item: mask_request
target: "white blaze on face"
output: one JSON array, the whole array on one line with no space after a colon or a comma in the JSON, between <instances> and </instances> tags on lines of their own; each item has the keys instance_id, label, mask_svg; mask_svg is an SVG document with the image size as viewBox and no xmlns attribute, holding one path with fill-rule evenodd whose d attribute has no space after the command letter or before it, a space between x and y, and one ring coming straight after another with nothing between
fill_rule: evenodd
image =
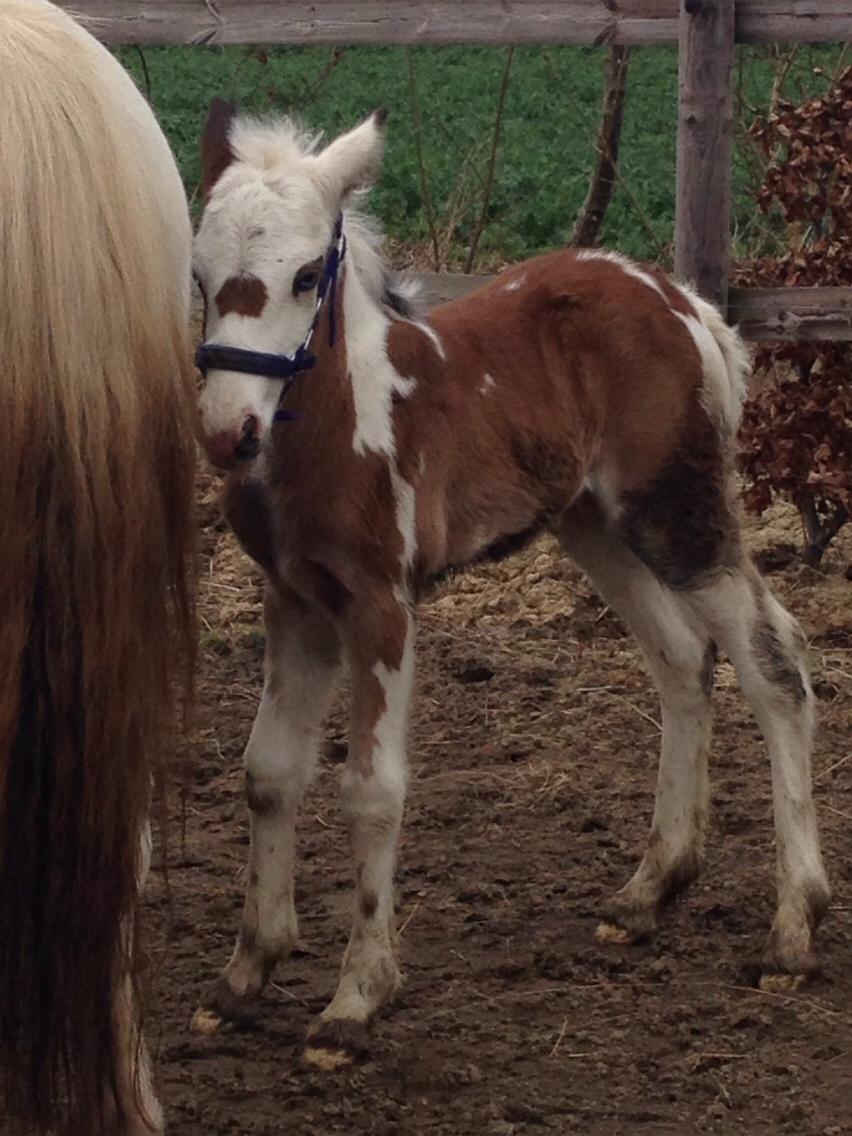
<instances>
[{"instance_id":1,"label":"white blaze on face","mask_svg":"<svg viewBox=\"0 0 852 1136\"><path fill-rule=\"evenodd\" d=\"M273 354L293 354L304 340L315 313L316 292L294 292L294 281L301 269L325 256L334 222L319 193L306 178L282 177L272 180L242 161L229 168L214 189L195 241L195 270L205 291L207 311L205 342ZM210 371L201 398L202 425L206 436L239 429L248 413L257 417L264 431L271 425L283 381L228 371ZM240 303L239 288L249 280L257 290L252 303Z\"/></svg>"}]
</instances>

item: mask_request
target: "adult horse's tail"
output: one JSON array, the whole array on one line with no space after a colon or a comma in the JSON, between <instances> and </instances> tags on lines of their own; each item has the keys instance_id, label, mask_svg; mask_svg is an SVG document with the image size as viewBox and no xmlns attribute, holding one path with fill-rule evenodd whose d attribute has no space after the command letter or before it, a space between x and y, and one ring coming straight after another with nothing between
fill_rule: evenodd
<instances>
[{"instance_id":1,"label":"adult horse's tail","mask_svg":"<svg viewBox=\"0 0 852 1136\"><path fill-rule=\"evenodd\" d=\"M169 151L146 104L113 58L57 8L38 0L0 0L0 546L0 1065L8 1122L14 1130L96 1134L104 1127L110 1087L122 1087L113 998L121 990L135 938L140 845L155 776L174 738L181 687L189 678L194 630L192 577L194 394L187 349L189 224L182 189Z\"/></svg>"}]
</instances>

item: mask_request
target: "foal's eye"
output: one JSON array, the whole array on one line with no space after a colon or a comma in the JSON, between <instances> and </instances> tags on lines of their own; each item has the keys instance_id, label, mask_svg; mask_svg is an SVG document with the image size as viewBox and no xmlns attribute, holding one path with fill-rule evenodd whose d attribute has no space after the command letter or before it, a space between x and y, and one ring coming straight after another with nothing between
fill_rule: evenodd
<instances>
[{"instance_id":1,"label":"foal's eye","mask_svg":"<svg viewBox=\"0 0 852 1136\"><path fill-rule=\"evenodd\" d=\"M293 291L294 295L306 293L311 291L317 287L320 277L320 266L316 264L303 267L296 273L293 283Z\"/></svg>"}]
</instances>

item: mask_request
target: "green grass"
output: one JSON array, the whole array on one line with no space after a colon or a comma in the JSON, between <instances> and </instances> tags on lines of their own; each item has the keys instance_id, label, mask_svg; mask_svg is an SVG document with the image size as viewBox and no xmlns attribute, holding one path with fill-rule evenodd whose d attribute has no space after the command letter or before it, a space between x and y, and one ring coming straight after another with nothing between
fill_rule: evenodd
<instances>
[{"instance_id":1,"label":"green grass","mask_svg":"<svg viewBox=\"0 0 852 1136\"><path fill-rule=\"evenodd\" d=\"M121 48L119 55L149 95L174 149L190 194L196 189L199 173L197 143L209 99L219 94L252 111L296 112L305 124L333 134L349 127L378 105L391 109L385 172L371 199L371 209L381 218L389 235L408 244L428 245L429 233L422 202L409 67L413 62L422 126L422 153L439 226L443 226L453 199L461 203L453 230L452 260L462 262L481 208L483 182L506 57L505 50L490 48L350 48L330 70L330 48L249 49L158 48L141 52ZM516 49L485 232L480 247L480 265L527 256L564 243L584 197L592 164L601 98L604 54L599 48ZM620 166L621 177L602 231L602 243L636 257L669 262L674 213L677 58L673 48L637 48L631 60ZM771 236L749 197L758 168L752 147L738 144L734 170L736 250L741 252L762 247ZM738 135L769 97L775 67L770 50L740 49L737 70ZM840 49L802 49L790 69L784 91L795 97L826 82L811 70L817 61L832 73Z\"/></svg>"}]
</instances>

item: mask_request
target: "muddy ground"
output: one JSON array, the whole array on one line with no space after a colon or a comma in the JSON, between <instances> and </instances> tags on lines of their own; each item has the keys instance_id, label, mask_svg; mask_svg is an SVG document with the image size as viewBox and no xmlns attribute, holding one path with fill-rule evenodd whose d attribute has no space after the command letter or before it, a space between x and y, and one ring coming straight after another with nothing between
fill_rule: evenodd
<instances>
[{"instance_id":1,"label":"muddy ground","mask_svg":"<svg viewBox=\"0 0 852 1136\"><path fill-rule=\"evenodd\" d=\"M825 977L792 998L750 990L742 968L758 954L773 913L773 845L767 760L752 717L737 695L728 664L719 666L713 770L714 813L705 872L650 946L625 948L599 945L593 935L601 900L626 881L636 864L650 820L659 732L657 698L619 621L592 596L581 575L546 542L516 559L459 576L421 609L419 671L411 744L411 789L398 872L398 909L406 986L397 1006L375 1024L373 1058L362 1067L328 1077L299 1065L303 1030L331 996L348 929L351 867L335 791L344 734L342 700L329 726L325 760L303 815L298 896L304 949L278 969L250 1028L204 1038L187 1028L204 985L226 963L238 925L248 836L240 764L261 684L260 580L219 522L213 485L206 482L200 732L187 780L185 855L175 834L171 854L172 938L167 942L168 905L162 874L154 875L146 898L159 999L150 1025L173 1136L441 1133L450 1136L527 1133L788 1133L829 1136L852 1132L852 754L852 586L844 574L852 558L848 535L819 572L785 561L778 542L798 538L788 517L751 527L754 548L770 550L773 586L801 619L811 639L821 719L815 765L816 791L835 899L819 939Z\"/></svg>"}]
</instances>

